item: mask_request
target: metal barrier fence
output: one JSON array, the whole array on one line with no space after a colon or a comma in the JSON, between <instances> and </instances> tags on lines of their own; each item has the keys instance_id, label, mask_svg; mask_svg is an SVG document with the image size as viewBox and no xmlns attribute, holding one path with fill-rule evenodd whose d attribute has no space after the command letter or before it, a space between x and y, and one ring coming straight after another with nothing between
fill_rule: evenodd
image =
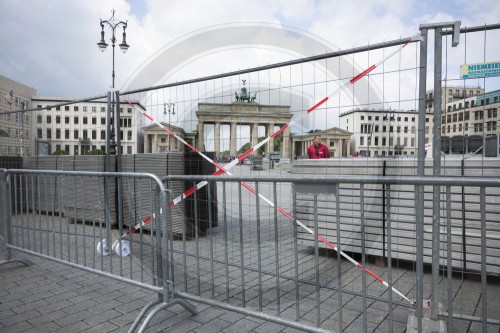
<instances>
[{"instance_id":1,"label":"metal barrier fence","mask_svg":"<svg viewBox=\"0 0 500 333\"><path fill-rule=\"evenodd\" d=\"M189 300L205 303L308 331L325 331L388 332L425 330L424 308L439 307L439 320L447 325L449 332L467 332L475 328L486 333L499 327L498 293L497 274L487 273L486 264L498 264L498 257L489 257L498 251L498 241L490 237L492 232L499 232L497 196L489 196L500 191L500 180L494 179L439 177L369 177L325 176L246 177L248 165L234 168L235 177L167 177L166 182L183 180L192 186L204 179L211 188L217 181L219 218L219 225L204 232L174 240L170 244L171 278L176 295ZM432 186L441 186L445 205L439 240L441 264L438 299L440 304L430 304L431 290L429 271L419 274L411 261L396 260L392 253L398 250L399 226L396 217L401 208L394 208L407 193ZM463 188L476 193L476 204L463 207L467 214L481 212L477 224L469 226L474 230L481 270L476 272L480 281L467 280L455 271L452 263L460 253L455 250L456 227L452 222L451 195ZM386 187L386 266L375 266L376 258L367 254L368 212L372 207L368 187L375 184ZM336 232L352 222L339 194L345 191L350 188L359 195L358 215L355 219L359 223L351 235ZM413 226L412 231L416 240L424 236L423 223L416 219L416 204L405 207ZM307 194L313 198L309 204L309 219L297 220L296 208L304 205L298 198ZM354 241L359 243L359 253L343 253L330 250ZM417 259L424 257L424 248L414 248L413 256ZM310 240L306 242L297 238L299 231L310 235ZM425 288L421 291L415 288L418 280L426 280ZM195 225L211 223L198 218ZM323 229L321 223L329 225L330 230Z\"/></svg>"},{"instance_id":2,"label":"metal barrier fence","mask_svg":"<svg viewBox=\"0 0 500 333\"><path fill-rule=\"evenodd\" d=\"M195 215L192 232L174 233L169 222L171 198L161 181L153 175L144 174L17 170L1 170L0 192L3 198L0 210L0 235L6 244L7 262L13 262L12 250L34 255L125 282L156 292L159 296L142 310L130 330L135 330L150 310L138 331L144 331L154 315L171 305L180 304L195 315L197 310L187 301L200 302L310 332L342 331L401 331L412 327L422 332L424 308L438 306L440 318L452 332L467 332L477 324L484 333L499 328L498 275L489 273L486 268L499 246L490 233L500 231L496 201L500 180L446 177L377 177L319 176L245 177L248 165L234 167L234 177L194 176L171 176L164 179L167 184L180 181L191 187L201 180L207 181L208 202L216 204L219 220L214 224L213 214ZM429 304L432 286L428 285L421 291L415 287L419 280L429 280L430 274L416 272L411 262L394 261L393 253L398 250L398 224L394 207L400 200L399 193L438 185L446 199L439 240L441 263L438 304ZM453 245L456 231L452 221L452 194L463 187L477 194L477 204L463 207L466 212L481 213L473 236L478 244L480 262L479 281L465 280L454 272L453 261L457 254ZM369 185L386 186L386 265L378 266L368 253L366 241L370 203ZM117 230L110 230L112 215L105 212L105 181L118 176L127 192L124 198L123 225ZM340 194L349 187L358 194L359 200L356 232L349 236L335 231L354 221L348 219ZM64 192L58 206L45 204L41 199L54 188ZM297 209L305 196L310 196L308 217L297 219ZM415 239L424 237L423 224L413 215ZM359 240L359 253L343 251L343 245ZM196 190L192 194L195 205L206 204ZM415 248L415 259L424 257L424 249ZM300 232L309 235L313 243L297 237ZM82 214L83 208L93 206L93 214ZM124 225L134 227L135 233L125 233ZM104 240L113 247L106 256ZM210 196L216 181L217 199ZM329 224L330 230L322 229L321 223ZM416 206L405 208L409 212L417 210ZM475 306L465 306L464 299ZM72 209L71 219L65 212Z\"/></svg>"},{"instance_id":3,"label":"metal barrier fence","mask_svg":"<svg viewBox=\"0 0 500 333\"><path fill-rule=\"evenodd\" d=\"M167 203L171 195L157 176L145 173L106 173L63 171L0 170L0 195L2 202L0 209L0 238L5 244L6 260L0 263L20 262L29 266L30 262L24 259L17 259L12 256L12 250L37 256L137 286L157 293L157 299L146 305L133 324L129 331L144 331L148 323L157 312L174 304L180 304L196 315L196 309L182 299L173 299L168 277L166 226L168 222ZM109 184L119 180L123 187L123 209L119 215L124 220L118 224L116 220L116 210L109 208ZM135 224L143 216L152 216L147 229ZM152 310L140 327L141 322L149 310ZM127 232L127 228L135 227L135 232ZM111 224L116 224L118 228L112 229Z\"/></svg>"}]
</instances>

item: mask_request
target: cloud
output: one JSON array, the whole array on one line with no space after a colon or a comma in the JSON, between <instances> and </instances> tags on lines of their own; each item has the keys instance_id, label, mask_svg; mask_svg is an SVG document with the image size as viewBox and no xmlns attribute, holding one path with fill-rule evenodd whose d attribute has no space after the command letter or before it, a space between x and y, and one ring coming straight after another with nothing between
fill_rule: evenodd
<instances>
[{"instance_id":1,"label":"cloud","mask_svg":"<svg viewBox=\"0 0 500 333\"><path fill-rule=\"evenodd\" d=\"M86 97L104 93L111 85L111 71L112 59L110 46L103 54L99 52L96 45L100 37L99 19L109 19L112 9L116 9L116 17L128 22L127 41L131 46L126 55L116 50L115 61L116 87L121 86L131 74L153 54L167 44L194 31L218 24L233 22L266 22L290 26L310 32L343 49L412 35L418 32L419 24L433 21L461 19L468 24L494 23L500 16L500 6L497 1L487 0L473 2L458 0L444 2L380 0L373 1L351 0L330 1L326 0L297 0L289 1L247 0L239 2L236 8L234 1L226 0L215 1L183 0L164 1L152 0L115 0L103 2L97 0L77 1L53 0L47 2L36 0L14 1L5 0L0 3L0 43L0 70L3 75L35 88L40 95L51 96ZM243 65L251 67L278 59L266 51L255 55ZM226 59L222 63L232 64L230 57L235 55L220 53L218 60ZM117 32L118 44L121 40L121 30ZM219 71L229 71L218 67L213 67ZM105 37L111 36L107 29ZM243 42L246 36L241 36Z\"/></svg>"}]
</instances>

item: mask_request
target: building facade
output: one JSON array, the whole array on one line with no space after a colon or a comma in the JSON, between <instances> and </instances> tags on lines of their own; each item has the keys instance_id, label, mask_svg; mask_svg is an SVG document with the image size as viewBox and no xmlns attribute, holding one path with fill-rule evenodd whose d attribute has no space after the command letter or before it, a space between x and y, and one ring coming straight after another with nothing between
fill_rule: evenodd
<instances>
[{"instance_id":1,"label":"building facade","mask_svg":"<svg viewBox=\"0 0 500 333\"><path fill-rule=\"evenodd\" d=\"M494 136L500 133L500 114L498 110L500 107L500 90L496 90L491 92L485 93L475 96L453 101L446 104L446 111L442 117L441 135L449 137L458 136L470 136L475 135Z\"/></svg>"},{"instance_id":2,"label":"building facade","mask_svg":"<svg viewBox=\"0 0 500 333\"><path fill-rule=\"evenodd\" d=\"M19 83L2 76L0 76L0 156L29 156L34 154L34 145L32 125L32 115L28 112L21 112L31 107L31 103L32 97L36 95L36 90L32 88ZM6 95L11 93L12 97L7 97Z\"/></svg>"},{"instance_id":3,"label":"building facade","mask_svg":"<svg viewBox=\"0 0 500 333\"><path fill-rule=\"evenodd\" d=\"M186 148L183 143L171 135L170 135L162 128L155 124L151 124L143 128L144 136L144 144L143 153L154 153L177 152L184 152ZM194 146L196 132L186 133L182 128L161 122L162 125L167 128L189 144Z\"/></svg>"},{"instance_id":4,"label":"building facade","mask_svg":"<svg viewBox=\"0 0 500 333\"><path fill-rule=\"evenodd\" d=\"M398 110L355 109L340 114L340 128L353 133L350 144L350 153L373 157L377 156L416 155L417 151L418 117L418 111L414 110ZM426 112L425 127L426 144L432 139L433 121L433 113Z\"/></svg>"},{"instance_id":5,"label":"building facade","mask_svg":"<svg viewBox=\"0 0 500 333\"><path fill-rule=\"evenodd\" d=\"M35 154L44 155L51 154L57 151L63 151L71 155L84 155L96 150L106 151L107 105L107 100L80 102L75 99L35 96L32 100L32 107L41 110L32 112L31 119L36 150ZM128 103L120 103L120 131L121 145L120 149L123 154L133 154L142 152L141 132L142 128L142 120L141 115L134 111Z\"/></svg>"}]
</instances>

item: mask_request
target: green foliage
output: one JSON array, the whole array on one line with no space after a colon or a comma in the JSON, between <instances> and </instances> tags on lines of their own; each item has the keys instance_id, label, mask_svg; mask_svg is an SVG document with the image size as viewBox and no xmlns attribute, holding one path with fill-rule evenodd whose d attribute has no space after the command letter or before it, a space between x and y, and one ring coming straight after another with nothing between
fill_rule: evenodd
<instances>
[{"instance_id":1,"label":"green foliage","mask_svg":"<svg viewBox=\"0 0 500 333\"><path fill-rule=\"evenodd\" d=\"M60 150L60 149L55 151L51 154L54 155L68 155L70 154L66 151L64 150Z\"/></svg>"},{"instance_id":2,"label":"green foliage","mask_svg":"<svg viewBox=\"0 0 500 333\"><path fill-rule=\"evenodd\" d=\"M98 149L94 149L90 151L85 155L105 155L105 152L102 150Z\"/></svg>"},{"instance_id":3,"label":"green foliage","mask_svg":"<svg viewBox=\"0 0 500 333\"><path fill-rule=\"evenodd\" d=\"M238 151L238 154L241 154L245 152L252 147L251 146L250 142L249 141L247 144L246 142L243 146L242 145Z\"/></svg>"}]
</instances>

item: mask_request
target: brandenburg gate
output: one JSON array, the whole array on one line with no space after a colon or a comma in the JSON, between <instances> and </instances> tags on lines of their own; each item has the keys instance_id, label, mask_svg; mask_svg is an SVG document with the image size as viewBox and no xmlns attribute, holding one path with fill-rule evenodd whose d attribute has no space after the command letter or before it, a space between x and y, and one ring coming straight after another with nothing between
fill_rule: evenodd
<instances>
[{"instance_id":1,"label":"brandenburg gate","mask_svg":"<svg viewBox=\"0 0 500 333\"><path fill-rule=\"evenodd\" d=\"M240 94L235 93L236 100L230 104L216 103L199 103L196 115L198 120L197 135L197 140L196 147L202 151L205 151L205 133L204 129L206 124L214 126L214 151L216 155L220 155L221 125L229 125L230 129L230 142L229 153L232 157L237 155L237 126L246 125L250 127L250 141L251 147L255 146L258 142L258 126L265 126L265 136L267 137L276 131L275 126L281 127L287 124L291 121L292 117L290 110L290 106L272 105L261 105L255 102L256 94L248 94L244 85ZM290 157L290 128L282 132L281 157L286 159ZM274 139L272 139L264 146L266 155L270 152L268 147L274 147Z\"/></svg>"}]
</instances>

